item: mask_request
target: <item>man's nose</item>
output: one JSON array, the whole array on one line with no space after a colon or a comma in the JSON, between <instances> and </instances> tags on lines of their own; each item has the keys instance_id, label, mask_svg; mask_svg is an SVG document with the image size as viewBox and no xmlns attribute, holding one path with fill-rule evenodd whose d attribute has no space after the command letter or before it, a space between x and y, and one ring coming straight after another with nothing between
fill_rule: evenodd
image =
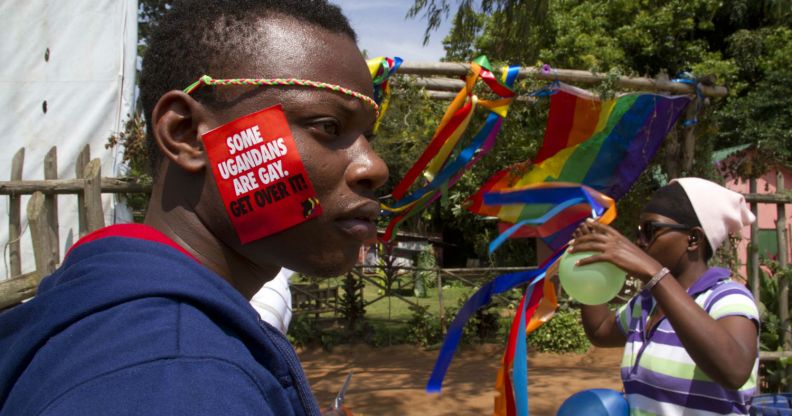
<instances>
[{"instance_id":1,"label":"man's nose","mask_svg":"<svg viewBox=\"0 0 792 416\"><path fill-rule=\"evenodd\" d=\"M361 188L367 190L374 190L384 185L388 179L389 173L387 165L381 157L375 152L367 138L361 135L351 150L353 153L352 158L352 162L347 170L347 182L354 188Z\"/></svg>"}]
</instances>

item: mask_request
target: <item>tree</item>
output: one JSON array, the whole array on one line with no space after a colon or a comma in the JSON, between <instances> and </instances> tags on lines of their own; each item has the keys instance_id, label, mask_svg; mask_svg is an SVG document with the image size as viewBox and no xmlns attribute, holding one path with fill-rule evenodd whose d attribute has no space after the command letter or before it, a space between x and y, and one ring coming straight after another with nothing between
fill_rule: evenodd
<instances>
[{"instance_id":1,"label":"tree","mask_svg":"<svg viewBox=\"0 0 792 416\"><path fill-rule=\"evenodd\" d=\"M696 127L696 162L691 172L680 173L718 179L710 159L712 150L743 143L754 143L759 150L757 159L739 173L757 176L767 165L792 163L792 61L792 37L792 3L788 0L672 0L664 2L648 2L636 0L552 1L497 0L476 2L465 0L416 0L408 16L426 18L426 37L439 26L441 19L453 18L452 29L444 41L447 60L469 60L482 53L499 62L531 66L546 63L556 67L629 75L654 76L665 72L672 77L681 72L690 72L702 82L725 84L730 90L729 98L709 101ZM465 200L462 196L480 186L492 170L514 161L530 159L539 145L546 115L542 112L528 109L532 105L514 104L496 147L452 194L449 200ZM619 204L620 216L616 226L626 232L653 189L664 183L668 176L660 162L665 158L673 158L672 149L662 149L654 163ZM592 88L602 94L613 94L611 85L605 83ZM471 227L468 220L445 218L449 222ZM537 87L536 83L525 83L520 88L523 93Z\"/></svg>"}]
</instances>

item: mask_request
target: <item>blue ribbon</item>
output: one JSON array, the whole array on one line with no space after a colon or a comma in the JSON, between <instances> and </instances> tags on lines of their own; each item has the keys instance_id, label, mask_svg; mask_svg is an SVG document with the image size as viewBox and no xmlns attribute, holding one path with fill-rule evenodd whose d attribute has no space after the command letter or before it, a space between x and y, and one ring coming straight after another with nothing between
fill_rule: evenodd
<instances>
[{"instance_id":1,"label":"blue ribbon","mask_svg":"<svg viewBox=\"0 0 792 416\"><path fill-rule=\"evenodd\" d=\"M670 82L681 83L694 86L694 90L697 97L696 112L696 116L690 119L686 119L682 121L683 127L692 127L698 123L697 115L702 111L704 96L700 88L700 84L692 73L686 72L680 72L677 76L679 77L671 80Z\"/></svg>"},{"instance_id":2,"label":"blue ribbon","mask_svg":"<svg viewBox=\"0 0 792 416\"><path fill-rule=\"evenodd\" d=\"M524 302L520 312L517 341L513 363L513 384L515 403L515 409L518 416L528 416L528 389L527 370L526 319L526 310L528 306L528 302L531 298L534 288L530 286L524 295L526 302Z\"/></svg>"},{"instance_id":3,"label":"blue ribbon","mask_svg":"<svg viewBox=\"0 0 792 416\"><path fill-rule=\"evenodd\" d=\"M529 282L529 288L544 279L547 268L563 254L563 250L559 250L538 268L527 271L501 275L485 284L469 298L458 312L450 326L444 340L426 387L427 393L440 393L442 386L442 382L461 338L464 327L471 316L479 309L489 303L494 295L503 293L523 283Z\"/></svg>"}]
</instances>

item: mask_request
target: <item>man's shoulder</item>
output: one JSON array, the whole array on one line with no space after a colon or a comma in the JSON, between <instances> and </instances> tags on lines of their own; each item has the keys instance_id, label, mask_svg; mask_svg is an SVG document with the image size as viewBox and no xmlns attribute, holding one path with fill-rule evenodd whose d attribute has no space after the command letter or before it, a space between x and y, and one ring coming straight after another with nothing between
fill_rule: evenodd
<instances>
[{"instance_id":1,"label":"man's shoulder","mask_svg":"<svg viewBox=\"0 0 792 416\"><path fill-rule=\"evenodd\" d=\"M278 376L255 360L242 334L237 334L218 319L200 308L177 299L152 297L133 300L93 314L69 326L53 337L38 351L14 390L24 396L44 399L57 409L57 414L71 414L66 409L83 406L80 402L93 403L98 406L110 405L108 397L134 407L143 404L128 403L130 397L149 400L158 395L183 407L189 402L202 402L196 395L212 393L213 389L224 390L230 386L246 392L254 402L244 405L256 410L270 406L263 398L283 395ZM105 397L95 401L87 400L90 394ZM138 407L143 412L152 408ZM287 401L282 397L274 403Z\"/></svg>"}]
</instances>

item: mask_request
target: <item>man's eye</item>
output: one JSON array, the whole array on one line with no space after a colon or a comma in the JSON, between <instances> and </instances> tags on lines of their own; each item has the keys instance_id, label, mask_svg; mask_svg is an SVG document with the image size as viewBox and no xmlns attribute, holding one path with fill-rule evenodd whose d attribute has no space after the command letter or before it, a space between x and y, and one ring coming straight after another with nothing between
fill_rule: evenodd
<instances>
[{"instance_id":1,"label":"man's eye","mask_svg":"<svg viewBox=\"0 0 792 416\"><path fill-rule=\"evenodd\" d=\"M313 127L317 129L321 132L328 135L335 136L339 135L340 131L339 125L336 121L332 120L321 120L313 123Z\"/></svg>"}]
</instances>

